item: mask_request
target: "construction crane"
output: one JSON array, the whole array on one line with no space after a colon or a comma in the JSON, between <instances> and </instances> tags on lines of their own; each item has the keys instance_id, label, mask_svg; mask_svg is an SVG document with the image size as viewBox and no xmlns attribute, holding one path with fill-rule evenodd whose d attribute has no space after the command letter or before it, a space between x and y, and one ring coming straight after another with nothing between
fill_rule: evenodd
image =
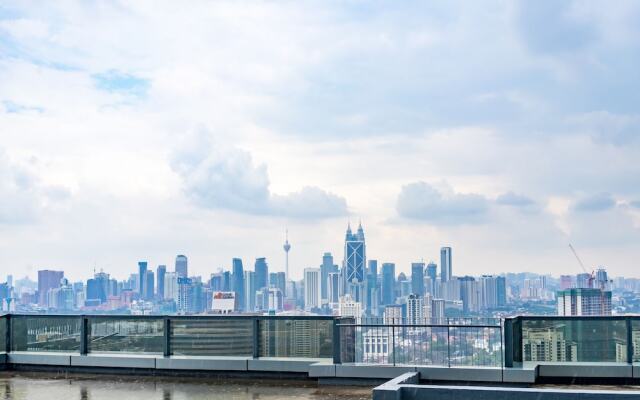
<instances>
[{"instance_id":1,"label":"construction crane","mask_svg":"<svg viewBox=\"0 0 640 400\"><path fill-rule=\"evenodd\" d=\"M569 247L573 253L575 257L579 263L584 273L589 273L581 260L578 255L572 244L569 243ZM592 276L593 274L593 270L591 274Z\"/></svg>"}]
</instances>

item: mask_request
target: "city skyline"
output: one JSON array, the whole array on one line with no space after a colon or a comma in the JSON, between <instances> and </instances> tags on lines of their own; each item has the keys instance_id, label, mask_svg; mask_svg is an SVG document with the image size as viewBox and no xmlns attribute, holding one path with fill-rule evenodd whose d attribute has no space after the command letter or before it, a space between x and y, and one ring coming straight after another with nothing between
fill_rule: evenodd
<instances>
[{"instance_id":1,"label":"city skyline","mask_svg":"<svg viewBox=\"0 0 640 400\"><path fill-rule=\"evenodd\" d=\"M200 2L188 8L177 5L48 3L37 8L21 2L2 2L0 13L0 269L34 274L40 267L57 266L85 277L95 265L123 274L138 257L167 265L175 254L188 253L198 273L226 264L234 257L266 257L278 268L285 262L282 247L285 226L291 232L291 268L298 276L326 250L338 255L345 219L366 221L369 256L395 262L402 270L421 258L434 258L443 243L455 247L458 272L470 273L479 268L493 272L527 270L548 273L574 267L567 243L574 244L588 265L606 264L613 275L635 275L640 254L640 165L637 161L640 89L633 65L638 63L640 4L618 1L615 6L586 2L488 4L426 3L345 3L327 7L305 2L241 4L224 2ZM547 27L540 36L536 26Z\"/></svg>"}]
</instances>

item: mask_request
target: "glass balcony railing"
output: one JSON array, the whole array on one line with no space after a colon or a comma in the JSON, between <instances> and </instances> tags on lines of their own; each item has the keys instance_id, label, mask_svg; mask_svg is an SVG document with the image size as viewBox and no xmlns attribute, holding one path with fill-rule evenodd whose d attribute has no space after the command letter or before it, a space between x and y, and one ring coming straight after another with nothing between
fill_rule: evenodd
<instances>
[{"instance_id":1,"label":"glass balcony railing","mask_svg":"<svg viewBox=\"0 0 640 400\"><path fill-rule=\"evenodd\" d=\"M33 315L9 314L0 317L0 352L60 352L84 355L105 353L168 356L272 357L285 358L330 359L337 363L487 367L511 367L521 363L614 363L623 364L640 363L640 317L630 316L584 317L568 317L526 316L504 319L445 319L414 321L399 318L393 320L344 318L325 316L192 316Z\"/></svg>"}]
</instances>

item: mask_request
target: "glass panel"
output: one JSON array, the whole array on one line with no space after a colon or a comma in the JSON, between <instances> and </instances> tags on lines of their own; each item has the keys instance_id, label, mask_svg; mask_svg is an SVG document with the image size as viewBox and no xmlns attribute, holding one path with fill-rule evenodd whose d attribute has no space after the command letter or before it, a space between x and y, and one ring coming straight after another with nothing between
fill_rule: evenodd
<instances>
[{"instance_id":1,"label":"glass panel","mask_svg":"<svg viewBox=\"0 0 640 400\"><path fill-rule=\"evenodd\" d=\"M295 319L268 319L259 321L260 327L260 349L259 353L261 357L290 357L313 358L333 358L333 345L332 338L333 320Z\"/></svg>"},{"instance_id":2,"label":"glass panel","mask_svg":"<svg viewBox=\"0 0 640 400\"><path fill-rule=\"evenodd\" d=\"M156 318L135 319L97 318L89 318L88 348L88 352L99 353L124 352L137 353L162 354L164 343L163 320Z\"/></svg>"},{"instance_id":3,"label":"glass panel","mask_svg":"<svg viewBox=\"0 0 640 400\"><path fill-rule=\"evenodd\" d=\"M208 356L244 356L251 357L253 353L253 319L249 318L237 319L226 319L213 317L205 319L172 319L170 323L171 331L170 341L172 354L177 355Z\"/></svg>"},{"instance_id":4,"label":"glass panel","mask_svg":"<svg viewBox=\"0 0 640 400\"><path fill-rule=\"evenodd\" d=\"M640 319L632 319L632 326L631 339L633 348L632 353L632 362L636 363L640 362Z\"/></svg>"},{"instance_id":5,"label":"glass panel","mask_svg":"<svg viewBox=\"0 0 640 400\"><path fill-rule=\"evenodd\" d=\"M0 318L0 352L5 352L6 350L6 327L7 325L5 316L1 317Z\"/></svg>"},{"instance_id":6,"label":"glass panel","mask_svg":"<svg viewBox=\"0 0 640 400\"><path fill-rule=\"evenodd\" d=\"M610 319L591 319L572 318L572 319L522 320L522 337L523 361L562 362L611 362L626 363L626 321Z\"/></svg>"},{"instance_id":7,"label":"glass panel","mask_svg":"<svg viewBox=\"0 0 640 400\"><path fill-rule=\"evenodd\" d=\"M11 316L11 322L12 332L11 347L12 351L32 351L55 352L79 352L80 344L81 318L77 317L41 317L19 316Z\"/></svg>"}]
</instances>

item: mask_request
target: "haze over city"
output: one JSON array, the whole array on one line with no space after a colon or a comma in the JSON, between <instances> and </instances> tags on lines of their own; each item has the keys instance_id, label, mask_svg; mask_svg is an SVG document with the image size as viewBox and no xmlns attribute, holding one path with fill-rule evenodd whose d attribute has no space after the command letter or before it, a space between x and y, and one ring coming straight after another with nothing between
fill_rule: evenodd
<instances>
[{"instance_id":1,"label":"haze over city","mask_svg":"<svg viewBox=\"0 0 640 400\"><path fill-rule=\"evenodd\" d=\"M192 273L207 276L240 256L248 266L258 257L266 257L273 271L284 271L284 230L289 229L291 277L302 280L304 268L318 266L325 251L342 260L346 225L362 222L367 234L367 258L396 264L397 272L410 272L411 262L438 260L441 246L454 247L456 274L519 272L578 274L581 270L567 244L573 243L589 270L603 264L611 276L638 277L640 230L639 96L640 3L618 0L612 8L600 2L584 2L362 3L265 2L249 4L232 2L156 3L7 3L0 5L0 259L3 274L36 278L38 269L60 269L74 279L86 279L102 268L123 279L136 270L138 260L170 265L177 254L188 254Z\"/></svg>"}]
</instances>

